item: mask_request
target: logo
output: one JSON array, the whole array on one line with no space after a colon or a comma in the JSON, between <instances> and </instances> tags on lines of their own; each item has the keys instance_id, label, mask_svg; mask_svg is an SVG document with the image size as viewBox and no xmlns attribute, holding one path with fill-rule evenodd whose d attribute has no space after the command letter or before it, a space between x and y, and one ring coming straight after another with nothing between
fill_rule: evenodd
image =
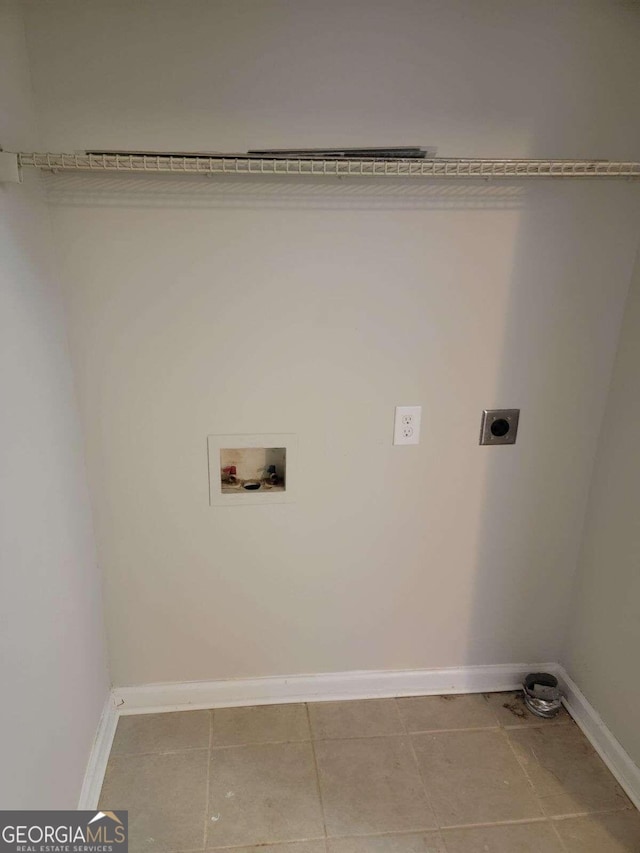
<instances>
[{"instance_id":1,"label":"logo","mask_svg":"<svg viewBox=\"0 0 640 853\"><path fill-rule=\"evenodd\" d=\"M0 853L128 853L128 811L64 811L0 811Z\"/></svg>"}]
</instances>

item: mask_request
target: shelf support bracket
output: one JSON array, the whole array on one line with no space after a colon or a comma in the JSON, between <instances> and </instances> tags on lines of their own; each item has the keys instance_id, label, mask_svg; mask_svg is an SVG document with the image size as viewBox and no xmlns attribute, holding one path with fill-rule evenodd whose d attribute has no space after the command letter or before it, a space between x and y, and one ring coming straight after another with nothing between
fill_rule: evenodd
<instances>
[{"instance_id":1,"label":"shelf support bracket","mask_svg":"<svg viewBox=\"0 0 640 853\"><path fill-rule=\"evenodd\" d=\"M16 153L7 152L0 150L0 183L22 183L23 178L22 174L22 170L19 164L18 157Z\"/></svg>"}]
</instances>

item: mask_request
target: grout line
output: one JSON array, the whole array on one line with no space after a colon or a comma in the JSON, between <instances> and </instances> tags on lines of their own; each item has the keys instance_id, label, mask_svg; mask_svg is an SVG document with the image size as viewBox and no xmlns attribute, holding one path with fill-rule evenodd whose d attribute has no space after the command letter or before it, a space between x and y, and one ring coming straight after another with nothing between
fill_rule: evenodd
<instances>
[{"instance_id":1,"label":"grout line","mask_svg":"<svg viewBox=\"0 0 640 853\"><path fill-rule=\"evenodd\" d=\"M614 814L629 811L637 811L634 805L630 804L629 806L623 806L615 808L597 809L586 811L581 811L567 814L550 816L549 820L557 822L579 818L610 814Z\"/></svg>"},{"instance_id":2,"label":"grout line","mask_svg":"<svg viewBox=\"0 0 640 853\"><path fill-rule=\"evenodd\" d=\"M549 822L551 829L557 839L562 850L567 853L568 849L565 844L556 824L552 819Z\"/></svg>"},{"instance_id":3,"label":"grout line","mask_svg":"<svg viewBox=\"0 0 640 853\"><path fill-rule=\"evenodd\" d=\"M404 718L400 709L400 705L397 698L393 696L392 702L400 725L401 731L406 736L408 733L407 727Z\"/></svg>"},{"instance_id":4,"label":"grout line","mask_svg":"<svg viewBox=\"0 0 640 853\"><path fill-rule=\"evenodd\" d=\"M306 743L311 742L312 738L301 738L299 739L290 739L269 741L263 740L245 742L236 744L218 745L211 747L211 751L225 750L250 747L270 745L283 745L293 743Z\"/></svg>"},{"instance_id":5,"label":"grout line","mask_svg":"<svg viewBox=\"0 0 640 853\"><path fill-rule=\"evenodd\" d=\"M466 732L476 731L480 732L489 731L498 731L501 727L468 728L436 729L415 731L406 729L399 732L392 732L381 734L355 735L326 738L315 738L314 740L318 742L354 740L365 740L391 738L397 738L416 735L429 734L435 735L447 733Z\"/></svg>"},{"instance_id":6,"label":"grout line","mask_svg":"<svg viewBox=\"0 0 640 853\"><path fill-rule=\"evenodd\" d=\"M439 831L440 827L438 818L427 789L425 781L422 775L411 735L412 733L408 732L405 721L401 714L397 699L393 699L400 718L401 724L404 730L404 735L409 745L410 751L422 786L426 801L431 811L432 816L436 823L436 827Z\"/></svg>"},{"instance_id":7,"label":"grout line","mask_svg":"<svg viewBox=\"0 0 640 853\"><path fill-rule=\"evenodd\" d=\"M447 840L443 831L439 829L439 836L444 853L449 853L450 849Z\"/></svg>"},{"instance_id":8,"label":"grout line","mask_svg":"<svg viewBox=\"0 0 640 853\"><path fill-rule=\"evenodd\" d=\"M495 722L498 728L502 728L503 725L499 717L496 709L492 705L489 700L489 697L493 694L485 692L478 695L483 699L484 706L491 715Z\"/></svg>"},{"instance_id":9,"label":"grout line","mask_svg":"<svg viewBox=\"0 0 640 853\"><path fill-rule=\"evenodd\" d=\"M508 748L511 752L524 775L531 789L540 810L544 816L548 818L542 802L541 796L539 795L523 761L522 761L509 736L509 731L503 728L503 736L507 744Z\"/></svg>"},{"instance_id":10,"label":"grout line","mask_svg":"<svg viewBox=\"0 0 640 853\"><path fill-rule=\"evenodd\" d=\"M409 731L407 725L403 716L400 710L398 699L393 699L394 705L396 709L399 718L402 731L402 735L407 736L413 733Z\"/></svg>"},{"instance_id":11,"label":"grout line","mask_svg":"<svg viewBox=\"0 0 640 853\"><path fill-rule=\"evenodd\" d=\"M162 749L138 752L131 752L110 754L110 760L113 758L117 759L122 758L131 758L156 755L170 755L204 751L209 749L206 745L202 747L189 747L181 749Z\"/></svg>"},{"instance_id":12,"label":"grout line","mask_svg":"<svg viewBox=\"0 0 640 853\"><path fill-rule=\"evenodd\" d=\"M431 827L433 828L417 828L397 830L387 830L377 832L373 831L362 834L355 833L349 834L343 834L329 837L328 840L337 841L350 839L373 838L394 838L398 836L404 836L408 837L425 833L428 834L439 835L440 829Z\"/></svg>"},{"instance_id":13,"label":"grout line","mask_svg":"<svg viewBox=\"0 0 640 853\"><path fill-rule=\"evenodd\" d=\"M570 719L552 720L536 722L532 722L521 724L501 725L502 728L508 731L514 731L547 728L551 728L561 727L569 725L576 725L572 718L568 718Z\"/></svg>"},{"instance_id":14,"label":"grout line","mask_svg":"<svg viewBox=\"0 0 640 853\"><path fill-rule=\"evenodd\" d=\"M502 728L498 725L494 726L472 727L448 728L429 729L419 730L408 730L407 734L411 735L434 734L438 734L462 732L472 732L476 731L480 732L487 731L498 731Z\"/></svg>"},{"instance_id":15,"label":"grout line","mask_svg":"<svg viewBox=\"0 0 640 853\"><path fill-rule=\"evenodd\" d=\"M443 832L453 830L484 828L503 826L515 826L533 824L549 823L549 820L545 815L537 818L527 818L507 820L495 822L472 823L466 824L458 824L444 825L439 828Z\"/></svg>"},{"instance_id":16,"label":"grout line","mask_svg":"<svg viewBox=\"0 0 640 853\"><path fill-rule=\"evenodd\" d=\"M324 835L316 835L310 838L288 838L272 841L260 841L256 843L242 844L221 845L220 847L210 847L209 851L220 850L252 850L256 848L264 849L266 847L277 847L284 846L288 844L305 844L310 841L327 841ZM183 853L196 853L196 851L187 850Z\"/></svg>"},{"instance_id":17,"label":"grout line","mask_svg":"<svg viewBox=\"0 0 640 853\"><path fill-rule=\"evenodd\" d=\"M310 742L315 771L316 781L316 785L320 803L323 827L325 839L325 847L328 851L328 835L326 823L326 817L320 781L319 770L315 747L315 743L312 736ZM309 703L304 703L310 735L312 734L311 722L309 708Z\"/></svg>"},{"instance_id":18,"label":"grout line","mask_svg":"<svg viewBox=\"0 0 640 853\"><path fill-rule=\"evenodd\" d=\"M353 735L343 735L335 737L321 737L311 738L316 742L338 741L353 740L395 738L406 736L406 732L401 731L399 732L392 732L377 734Z\"/></svg>"},{"instance_id":19,"label":"grout line","mask_svg":"<svg viewBox=\"0 0 640 853\"><path fill-rule=\"evenodd\" d=\"M212 756L213 725L214 711L210 709L209 732L209 741L207 767L207 774L205 792L204 828L203 826L204 835L203 848L206 851L208 836L209 812L210 783Z\"/></svg>"},{"instance_id":20,"label":"grout line","mask_svg":"<svg viewBox=\"0 0 640 853\"><path fill-rule=\"evenodd\" d=\"M185 850L180 849L180 850L173 851L169 849L168 853L203 853L203 848L189 848Z\"/></svg>"}]
</instances>

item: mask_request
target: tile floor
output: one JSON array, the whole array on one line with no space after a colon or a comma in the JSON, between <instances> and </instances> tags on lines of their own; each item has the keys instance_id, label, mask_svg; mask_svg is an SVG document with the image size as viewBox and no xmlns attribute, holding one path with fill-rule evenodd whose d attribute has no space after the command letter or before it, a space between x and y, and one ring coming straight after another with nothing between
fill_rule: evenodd
<instances>
[{"instance_id":1,"label":"tile floor","mask_svg":"<svg viewBox=\"0 0 640 853\"><path fill-rule=\"evenodd\" d=\"M101 809L129 809L130 853L184 853L232 848L231 853L409 853L619 853L640 850L640 816L568 714L547 722L528 714L518 694L497 693L234 708L121 717L119 722L100 800Z\"/></svg>"}]
</instances>

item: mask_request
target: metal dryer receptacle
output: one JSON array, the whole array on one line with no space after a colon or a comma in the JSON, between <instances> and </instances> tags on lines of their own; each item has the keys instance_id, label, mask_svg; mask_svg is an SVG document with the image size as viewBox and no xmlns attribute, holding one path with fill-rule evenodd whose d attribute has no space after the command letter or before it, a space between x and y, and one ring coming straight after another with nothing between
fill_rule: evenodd
<instances>
[{"instance_id":1,"label":"metal dryer receptacle","mask_svg":"<svg viewBox=\"0 0 640 853\"><path fill-rule=\"evenodd\" d=\"M519 409L498 409L494 410L483 410L479 445L510 445L516 443L520 411Z\"/></svg>"}]
</instances>

